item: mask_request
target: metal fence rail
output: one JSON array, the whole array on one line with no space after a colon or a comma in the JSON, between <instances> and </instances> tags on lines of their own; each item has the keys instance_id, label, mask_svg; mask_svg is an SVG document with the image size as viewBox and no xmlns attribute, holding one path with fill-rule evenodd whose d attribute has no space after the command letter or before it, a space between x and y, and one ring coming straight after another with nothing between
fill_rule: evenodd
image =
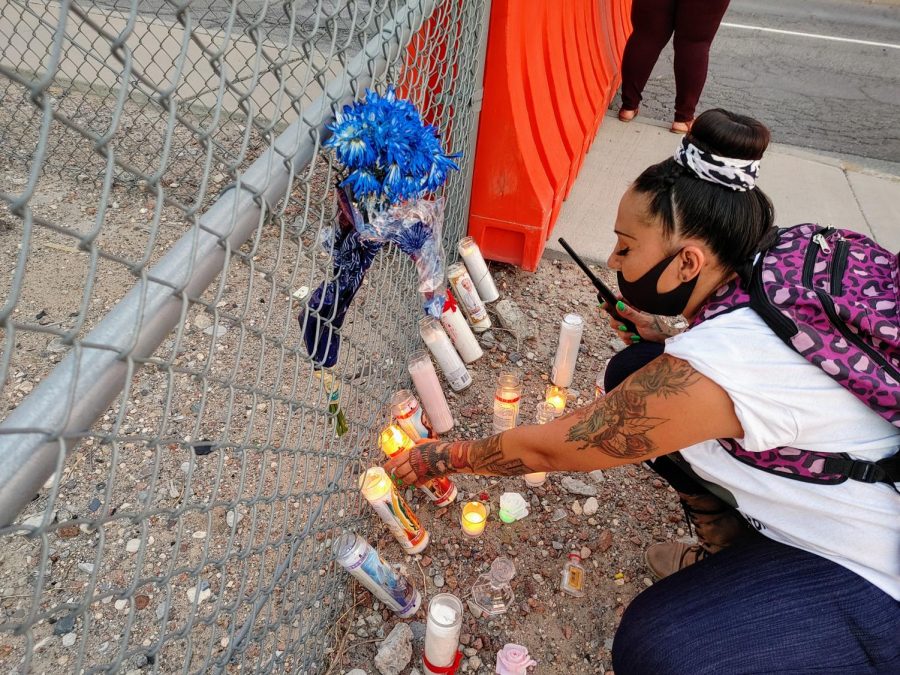
<instances>
[{"instance_id":1,"label":"metal fence rail","mask_svg":"<svg viewBox=\"0 0 900 675\"><path fill-rule=\"evenodd\" d=\"M414 265L389 246L379 254L340 331L343 346L334 373L350 432L336 437L329 380L317 376L296 323L304 294L332 276L332 260L319 241L334 219L334 168L321 146L334 111L369 88L395 83L441 131L446 148L469 153L446 187L445 244L453 244L464 232L484 38L485 0L103 0L96 2L8 0L0 6L0 330L0 382L0 667L4 672L237 671L325 672L338 618L351 600L345 577L332 563L329 542L340 530L368 528L355 483L385 416L389 393L406 383L405 357L416 345L415 319L420 309Z\"/></svg>"}]
</instances>

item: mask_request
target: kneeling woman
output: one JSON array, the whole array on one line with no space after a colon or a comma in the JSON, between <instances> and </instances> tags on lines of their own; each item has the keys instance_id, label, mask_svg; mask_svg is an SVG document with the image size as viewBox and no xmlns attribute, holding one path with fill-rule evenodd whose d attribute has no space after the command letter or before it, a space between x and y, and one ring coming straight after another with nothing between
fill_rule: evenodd
<instances>
[{"instance_id":1,"label":"kneeling woman","mask_svg":"<svg viewBox=\"0 0 900 675\"><path fill-rule=\"evenodd\" d=\"M897 258L887 253L875 255L871 264L888 265L887 279L878 290L888 294L865 323L884 331L872 349L853 357L851 336L837 336L832 358L807 360L774 331L757 303L723 301L746 298L753 270L771 257L759 254L810 244L809 265L783 271L785 285L822 272L821 256L847 244L828 229L778 234L770 201L753 183L770 134L757 120L714 109L699 116L674 157L646 169L622 198L615 227L618 241L608 265L617 271L624 301L617 311L634 320L643 339L619 353L607 367L607 397L540 428L524 426L479 441L427 442L389 461L386 468L408 484L455 472L508 476L537 471L587 471L646 461L678 490L701 543L695 547L675 542L656 544L647 551L647 563L661 581L638 596L625 613L613 644L613 663L616 674L649 673L900 672L900 497L892 481L900 437L897 337ZM840 380L849 352L852 367L882 367L878 391L861 394L872 383L851 387ZM658 320L635 309L658 315L685 315L692 328L670 338L658 329ZM862 272L828 264L832 293L856 283Z\"/></svg>"}]
</instances>

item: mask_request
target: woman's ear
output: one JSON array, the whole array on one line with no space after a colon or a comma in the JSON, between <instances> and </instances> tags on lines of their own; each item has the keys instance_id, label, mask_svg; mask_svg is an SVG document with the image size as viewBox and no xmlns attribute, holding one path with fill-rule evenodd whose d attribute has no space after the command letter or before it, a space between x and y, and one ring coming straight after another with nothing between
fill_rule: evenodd
<instances>
[{"instance_id":1,"label":"woman's ear","mask_svg":"<svg viewBox=\"0 0 900 675\"><path fill-rule=\"evenodd\" d=\"M678 271L680 282L688 282L699 274L706 262L706 252L701 248L694 245L689 245L682 248L679 258L680 265Z\"/></svg>"}]
</instances>

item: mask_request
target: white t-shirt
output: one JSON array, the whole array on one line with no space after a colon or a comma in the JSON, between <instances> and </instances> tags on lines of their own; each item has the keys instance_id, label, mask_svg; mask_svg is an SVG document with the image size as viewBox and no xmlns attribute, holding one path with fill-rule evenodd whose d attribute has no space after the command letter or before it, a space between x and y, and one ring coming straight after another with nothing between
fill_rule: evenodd
<instances>
[{"instance_id":1,"label":"white t-shirt","mask_svg":"<svg viewBox=\"0 0 900 675\"><path fill-rule=\"evenodd\" d=\"M784 344L752 309L742 308L709 320L666 341L665 353L689 362L692 367L721 386L729 394L744 431L742 446L749 451L763 451L781 446L835 453L848 452L856 459L875 461L894 454L900 442L900 432L822 371ZM900 600L900 496L885 483L867 484L849 479L840 485L818 485L778 476L744 464L727 453L715 440L688 447L681 453L699 476L732 492L740 512L761 532L772 539L823 556L859 574L896 599Z\"/></svg>"}]
</instances>

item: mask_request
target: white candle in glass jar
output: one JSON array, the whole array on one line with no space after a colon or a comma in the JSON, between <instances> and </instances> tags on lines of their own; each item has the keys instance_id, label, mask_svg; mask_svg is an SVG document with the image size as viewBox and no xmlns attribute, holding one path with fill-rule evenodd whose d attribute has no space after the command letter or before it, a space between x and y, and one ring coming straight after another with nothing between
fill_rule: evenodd
<instances>
[{"instance_id":1,"label":"white candle in glass jar","mask_svg":"<svg viewBox=\"0 0 900 675\"><path fill-rule=\"evenodd\" d=\"M467 364L472 363L483 356L483 352L468 323L451 292L449 290L441 318L441 323L463 361Z\"/></svg>"},{"instance_id":2,"label":"white candle in glass jar","mask_svg":"<svg viewBox=\"0 0 900 675\"><path fill-rule=\"evenodd\" d=\"M583 330L583 318L577 314L567 314L561 323L559 342L551 375L551 382L560 387L567 388L571 385L574 375L575 367Z\"/></svg>"},{"instance_id":3,"label":"white candle in glass jar","mask_svg":"<svg viewBox=\"0 0 900 675\"><path fill-rule=\"evenodd\" d=\"M437 320L432 317L428 316L422 318L419 322L420 335L446 377L448 383L453 390L458 392L463 390L472 384L472 379L465 365L453 346L449 338Z\"/></svg>"},{"instance_id":4,"label":"white candle in glass jar","mask_svg":"<svg viewBox=\"0 0 900 675\"><path fill-rule=\"evenodd\" d=\"M474 283L482 302L489 303L498 299L500 295L477 243L473 237L465 237L458 242L458 251Z\"/></svg>"},{"instance_id":5,"label":"white candle in glass jar","mask_svg":"<svg viewBox=\"0 0 900 675\"><path fill-rule=\"evenodd\" d=\"M447 672L447 668L451 666L456 662L463 615L463 604L454 594L442 593L433 597L429 603L426 627L423 661L424 670L427 675L437 675Z\"/></svg>"},{"instance_id":6,"label":"white candle in glass jar","mask_svg":"<svg viewBox=\"0 0 900 675\"><path fill-rule=\"evenodd\" d=\"M448 280L453 291L475 332L483 332L490 328L492 324L483 301L480 297L468 272L462 263L456 263L449 266L447 270Z\"/></svg>"},{"instance_id":7,"label":"white candle in glass jar","mask_svg":"<svg viewBox=\"0 0 900 675\"><path fill-rule=\"evenodd\" d=\"M417 350L410 355L408 363L408 370L412 378L416 390L427 415L432 428L436 434L441 434L450 431L455 423L431 359L426 350Z\"/></svg>"}]
</instances>

